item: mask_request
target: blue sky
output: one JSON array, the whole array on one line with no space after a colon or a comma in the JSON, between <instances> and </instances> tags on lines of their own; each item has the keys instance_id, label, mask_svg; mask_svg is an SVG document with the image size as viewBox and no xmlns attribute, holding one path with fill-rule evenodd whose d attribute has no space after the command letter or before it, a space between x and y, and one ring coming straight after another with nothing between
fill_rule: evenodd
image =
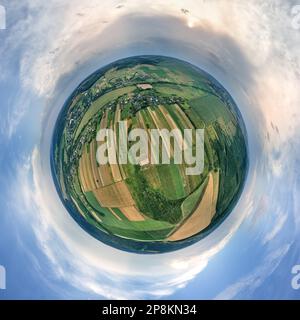
<instances>
[{"instance_id":1,"label":"blue sky","mask_svg":"<svg viewBox=\"0 0 300 320\"><path fill-rule=\"evenodd\" d=\"M87 5L78 0L68 1L13 0L0 2L7 10L7 30L0 30L0 112L0 264L7 268L6 290L0 290L0 299L77 299L138 298L183 299L236 299L300 298L300 292L291 287L291 268L300 263L299 176L299 149L300 95L299 90L300 32L291 26L291 9L297 2L279 0L242 2L238 0L218 1L144 1L143 7L138 0L122 1L123 7L117 8L121 1L89 1ZM81 81L98 68L117 59L138 54L159 54L172 56L191 62L212 74L231 94L239 106L246 124L249 137L250 170L243 194L237 206L225 222L209 236L192 246L174 253L146 256L131 254L108 247L85 233L66 212L55 191L49 167L49 150L52 132L56 117L65 100Z\"/></svg>"}]
</instances>

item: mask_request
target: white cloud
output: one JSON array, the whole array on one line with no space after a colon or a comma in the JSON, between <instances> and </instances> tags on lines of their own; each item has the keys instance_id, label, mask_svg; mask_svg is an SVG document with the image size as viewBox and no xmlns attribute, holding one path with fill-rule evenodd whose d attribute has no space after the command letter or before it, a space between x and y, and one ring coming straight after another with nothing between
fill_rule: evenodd
<instances>
[{"instance_id":1,"label":"white cloud","mask_svg":"<svg viewBox=\"0 0 300 320\"><path fill-rule=\"evenodd\" d=\"M253 272L237 281L237 282L231 285L224 290L215 297L216 300L229 300L241 296L245 298L251 297L251 293L255 291L276 269L283 258L288 252L290 245L286 243L276 250L269 253L264 260Z\"/></svg>"},{"instance_id":2,"label":"white cloud","mask_svg":"<svg viewBox=\"0 0 300 320\"><path fill-rule=\"evenodd\" d=\"M274 222L273 230L272 228L264 237L262 241L263 244L266 244L275 238L276 236L281 230L285 224L286 220L287 222L288 215L286 214L280 214L279 212L279 214Z\"/></svg>"}]
</instances>

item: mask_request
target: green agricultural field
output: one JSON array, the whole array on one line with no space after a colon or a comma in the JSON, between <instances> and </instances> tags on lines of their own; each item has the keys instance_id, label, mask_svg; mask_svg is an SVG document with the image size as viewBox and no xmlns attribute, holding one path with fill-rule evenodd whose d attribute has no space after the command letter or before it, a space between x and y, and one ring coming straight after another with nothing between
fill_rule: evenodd
<instances>
[{"instance_id":1,"label":"green agricultural field","mask_svg":"<svg viewBox=\"0 0 300 320\"><path fill-rule=\"evenodd\" d=\"M229 109L224 107L224 103L218 98L212 95L210 96L199 97L192 99L191 98L190 105L198 116L208 125L220 118L226 123L229 123L230 121L234 121L234 118L232 114Z\"/></svg>"}]
</instances>

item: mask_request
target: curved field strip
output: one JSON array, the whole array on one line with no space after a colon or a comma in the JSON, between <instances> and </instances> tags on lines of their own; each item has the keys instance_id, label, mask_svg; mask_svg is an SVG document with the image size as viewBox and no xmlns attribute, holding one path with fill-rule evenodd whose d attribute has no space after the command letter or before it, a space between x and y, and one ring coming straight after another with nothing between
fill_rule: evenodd
<instances>
[{"instance_id":1,"label":"curved field strip","mask_svg":"<svg viewBox=\"0 0 300 320\"><path fill-rule=\"evenodd\" d=\"M213 202L215 205L216 206L218 200L219 192L219 185L220 175L220 171L218 170L219 171L215 172L212 173L213 177L214 186L213 187ZM216 210L212 211L211 219L213 218L216 212Z\"/></svg>"},{"instance_id":2,"label":"curved field strip","mask_svg":"<svg viewBox=\"0 0 300 320\"><path fill-rule=\"evenodd\" d=\"M155 125L156 130L157 129L161 129L165 127L164 126L161 119L158 117L157 113L149 108L148 108L145 110L149 113L152 120ZM171 159L171 148L169 148L170 144L165 135L162 135L162 140L164 149L166 154L168 155L169 159Z\"/></svg>"},{"instance_id":3,"label":"curved field strip","mask_svg":"<svg viewBox=\"0 0 300 320\"><path fill-rule=\"evenodd\" d=\"M124 229L120 228L120 225L112 227L111 226L109 231L113 233L113 234L126 239L132 239L141 241L145 242L150 241L160 241L164 240L166 236L170 231L171 229L154 230L148 229L147 231L132 229Z\"/></svg>"},{"instance_id":4,"label":"curved field strip","mask_svg":"<svg viewBox=\"0 0 300 320\"><path fill-rule=\"evenodd\" d=\"M82 216L82 217L86 218L86 216L84 212L81 208L77 202L74 198L74 197L71 196L71 198L79 212Z\"/></svg>"},{"instance_id":5,"label":"curved field strip","mask_svg":"<svg viewBox=\"0 0 300 320\"><path fill-rule=\"evenodd\" d=\"M116 214L112 208L108 208L108 209L113 215L117 220L121 221L122 219Z\"/></svg>"},{"instance_id":6,"label":"curved field strip","mask_svg":"<svg viewBox=\"0 0 300 320\"><path fill-rule=\"evenodd\" d=\"M195 87L182 84L176 85L178 84L170 83L160 83L158 84L154 84L154 89L158 92L165 95L175 95L180 97L184 97L186 99L191 99L199 97L199 96L202 97L206 95L200 88L195 88Z\"/></svg>"},{"instance_id":7,"label":"curved field strip","mask_svg":"<svg viewBox=\"0 0 300 320\"><path fill-rule=\"evenodd\" d=\"M195 209L200 202L202 197L203 193L204 192L208 182L208 177L206 177L206 178L198 188L189 196L184 200L181 206L182 213L184 218L187 218Z\"/></svg>"},{"instance_id":8,"label":"curved field strip","mask_svg":"<svg viewBox=\"0 0 300 320\"><path fill-rule=\"evenodd\" d=\"M102 220L101 219L95 211L91 210L90 211L90 212L92 216L98 223L102 223Z\"/></svg>"},{"instance_id":9,"label":"curved field strip","mask_svg":"<svg viewBox=\"0 0 300 320\"><path fill-rule=\"evenodd\" d=\"M97 165L96 160L96 142L94 139L90 144L90 163L90 167L91 167L94 180L95 184L96 184L96 188L98 188L102 186L101 179L99 174Z\"/></svg>"},{"instance_id":10,"label":"curved field strip","mask_svg":"<svg viewBox=\"0 0 300 320\"><path fill-rule=\"evenodd\" d=\"M92 117L96 115L96 113L100 111L104 106L110 102L115 100L121 96L128 93L132 92L137 88L134 86L130 86L126 87L117 89L114 90L104 94L98 99L92 103L84 115L76 131L74 139L76 140L82 130Z\"/></svg>"},{"instance_id":11,"label":"curved field strip","mask_svg":"<svg viewBox=\"0 0 300 320\"><path fill-rule=\"evenodd\" d=\"M115 156L117 159L118 153L118 149L117 151L118 144L116 134L116 126L113 125L113 121L110 126L110 129L114 131L114 140L115 148L108 148L108 155L109 159L113 159ZM112 164L111 162L110 166L111 174L112 174L113 182L117 182L122 181L122 177L120 169L118 164ZM120 112L116 112L115 117L116 119L118 113L120 116Z\"/></svg>"},{"instance_id":12,"label":"curved field strip","mask_svg":"<svg viewBox=\"0 0 300 320\"><path fill-rule=\"evenodd\" d=\"M113 184L114 182L114 181L111 170L111 166L107 163L108 164L100 165L100 163L97 167L98 173L101 181L101 185L103 186L107 186ZM97 142L97 147L103 146L101 145L107 142L105 142Z\"/></svg>"},{"instance_id":13,"label":"curved field strip","mask_svg":"<svg viewBox=\"0 0 300 320\"><path fill-rule=\"evenodd\" d=\"M80 181L83 191L83 192L87 192L88 190L87 183L85 177L83 163L83 158L80 158L79 163L79 177Z\"/></svg>"},{"instance_id":14,"label":"curved field strip","mask_svg":"<svg viewBox=\"0 0 300 320\"><path fill-rule=\"evenodd\" d=\"M178 104L176 104L174 105L177 112L178 116L180 120L183 124L183 128L186 129L195 129L195 127L194 126L185 113Z\"/></svg>"},{"instance_id":15,"label":"curved field strip","mask_svg":"<svg viewBox=\"0 0 300 320\"><path fill-rule=\"evenodd\" d=\"M216 209L216 203L214 200L214 179L212 173L209 173L208 183L201 201L196 209L192 215L172 234L166 239L169 241L177 241L185 239L190 237L198 233L207 227L211 222L212 217L215 213Z\"/></svg>"},{"instance_id":16,"label":"curved field strip","mask_svg":"<svg viewBox=\"0 0 300 320\"><path fill-rule=\"evenodd\" d=\"M83 183L84 188L83 188L85 192L90 191L96 188L92 174L90 172L91 170L90 165L89 156L87 153L86 148L84 148L80 161L79 172L80 170L81 183Z\"/></svg>"},{"instance_id":17,"label":"curved field strip","mask_svg":"<svg viewBox=\"0 0 300 320\"><path fill-rule=\"evenodd\" d=\"M91 153L87 151L87 147L84 152L84 161L86 173L87 177L88 177L89 185L91 189L95 189L97 187L95 181L93 173L91 167L90 154ZM86 146L89 147L89 145Z\"/></svg>"}]
</instances>

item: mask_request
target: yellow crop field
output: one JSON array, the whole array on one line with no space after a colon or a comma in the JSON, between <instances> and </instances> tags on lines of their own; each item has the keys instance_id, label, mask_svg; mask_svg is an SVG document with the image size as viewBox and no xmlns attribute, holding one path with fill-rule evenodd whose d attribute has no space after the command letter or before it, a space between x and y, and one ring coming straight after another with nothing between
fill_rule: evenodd
<instances>
[{"instance_id":1,"label":"yellow crop field","mask_svg":"<svg viewBox=\"0 0 300 320\"><path fill-rule=\"evenodd\" d=\"M135 206L129 206L131 207L126 207L120 208L120 211L126 216L128 220L133 221L144 221L145 219L144 217L138 210Z\"/></svg>"},{"instance_id":2,"label":"yellow crop field","mask_svg":"<svg viewBox=\"0 0 300 320\"><path fill-rule=\"evenodd\" d=\"M103 187L94 191L95 196L102 207L109 207L114 208L127 207L135 205L135 203L127 186L125 182L121 181L105 187Z\"/></svg>"}]
</instances>

